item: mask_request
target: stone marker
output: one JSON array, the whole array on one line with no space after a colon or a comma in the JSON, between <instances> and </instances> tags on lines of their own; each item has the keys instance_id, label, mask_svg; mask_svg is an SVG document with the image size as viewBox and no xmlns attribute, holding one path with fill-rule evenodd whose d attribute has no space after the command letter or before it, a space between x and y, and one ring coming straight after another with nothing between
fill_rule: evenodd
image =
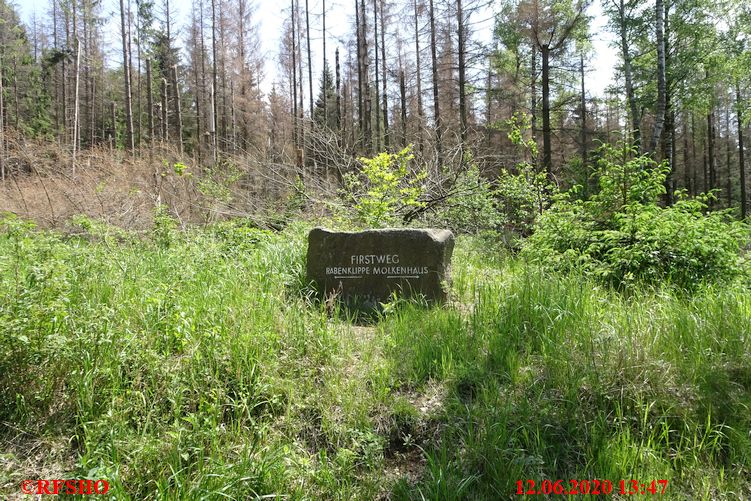
<instances>
[{"instance_id":1,"label":"stone marker","mask_svg":"<svg viewBox=\"0 0 751 501\"><path fill-rule=\"evenodd\" d=\"M384 229L355 232L337 232L315 227L309 234L307 257L307 279L316 283L319 291L327 295L336 292L346 301L355 302L365 307L377 307L378 303L387 301L392 292L396 291L403 296L424 295L428 301L443 302L447 299L447 288L450 277L450 263L454 245L454 237L451 231L435 229Z\"/></svg>"}]
</instances>

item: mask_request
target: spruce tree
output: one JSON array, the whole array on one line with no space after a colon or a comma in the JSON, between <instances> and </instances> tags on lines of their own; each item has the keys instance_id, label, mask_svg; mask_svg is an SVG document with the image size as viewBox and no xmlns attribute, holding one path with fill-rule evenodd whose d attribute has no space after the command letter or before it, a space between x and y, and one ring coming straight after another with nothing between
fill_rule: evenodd
<instances>
[{"instance_id":1,"label":"spruce tree","mask_svg":"<svg viewBox=\"0 0 751 501\"><path fill-rule=\"evenodd\" d=\"M337 131L337 109L336 105L337 101L336 91L331 70L327 62L321 77L321 83L318 97L315 103L313 119L315 124L319 127L333 131Z\"/></svg>"}]
</instances>

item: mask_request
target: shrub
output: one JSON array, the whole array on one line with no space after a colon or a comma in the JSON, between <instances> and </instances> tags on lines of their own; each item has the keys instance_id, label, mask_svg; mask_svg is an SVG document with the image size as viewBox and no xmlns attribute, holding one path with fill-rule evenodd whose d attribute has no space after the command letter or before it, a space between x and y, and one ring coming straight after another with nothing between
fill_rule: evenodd
<instances>
[{"instance_id":1,"label":"shrub","mask_svg":"<svg viewBox=\"0 0 751 501\"><path fill-rule=\"evenodd\" d=\"M155 243L162 248L168 248L172 244L176 237L178 223L171 215L166 205L159 204L154 208L153 219L154 225L152 231L152 236Z\"/></svg>"},{"instance_id":2,"label":"shrub","mask_svg":"<svg viewBox=\"0 0 751 501\"><path fill-rule=\"evenodd\" d=\"M507 229L522 235L530 234L535 221L540 214L550 205L552 198L558 191L557 186L548 179L545 172L537 172L535 165L537 157L537 145L534 137L527 137L527 131L531 130L531 117L525 113L515 113L506 123L509 139L529 161L525 160L515 166L515 174L507 170L502 170L497 181L496 195L499 200L499 208L504 215Z\"/></svg>"},{"instance_id":3,"label":"shrub","mask_svg":"<svg viewBox=\"0 0 751 501\"><path fill-rule=\"evenodd\" d=\"M557 192L556 186L548 180L545 172L536 172L533 166L527 163L517 164L517 173L513 174L505 170L501 171L497 182L498 186L495 193L499 201L498 205L503 215L507 228L523 235L530 234L537 218L549 205L553 194Z\"/></svg>"},{"instance_id":4,"label":"shrub","mask_svg":"<svg viewBox=\"0 0 751 501\"><path fill-rule=\"evenodd\" d=\"M409 163L413 158L410 146L397 153L381 153L372 158L359 158L363 168L359 174L349 173L345 175L343 195L345 199L354 209L360 222L368 226L382 227L397 224L399 217L411 208L419 207L424 203L419 200L424 190L422 182L427 177L425 172L410 172Z\"/></svg>"},{"instance_id":5,"label":"shrub","mask_svg":"<svg viewBox=\"0 0 751 501\"><path fill-rule=\"evenodd\" d=\"M494 230L503 225L505 221L497 206L496 191L492 183L481 176L479 170L474 163L469 168L458 176L453 189L454 194L445 201L430 219L429 224L449 228L456 233L478 233L484 230Z\"/></svg>"},{"instance_id":6,"label":"shrub","mask_svg":"<svg viewBox=\"0 0 751 501\"><path fill-rule=\"evenodd\" d=\"M239 218L233 220L218 222L212 224L206 227L219 245L223 255L228 256L236 256L249 252L257 247L260 242L268 240L271 235L270 230L260 229L253 220Z\"/></svg>"},{"instance_id":7,"label":"shrub","mask_svg":"<svg viewBox=\"0 0 751 501\"><path fill-rule=\"evenodd\" d=\"M549 206L553 196L558 192L557 186L548 179L545 172L538 172L533 164L537 156L536 141L532 137L527 138L527 131L531 129L531 117L523 113L518 113L504 123L508 128L508 139L519 148L521 154L532 162L525 160L516 164L513 170L501 169L496 179L492 181L485 180L467 153L464 159L469 168L458 176L452 187L452 193L442 204L436 215L437 222L458 232L475 233L494 231L503 228L504 239L511 237L514 242L519 235L530 235L535 219Z\"/></svg>"},{"instance_id":8,"label":"shrub","mask_svg":"<svg viewBox=\"0 0 751 501\"><path fill-rule=\"evenodd\" d=\"M638 281L649 283L668 282L685 289L693 289L700 283L711 280L721 281L731 279L741 271L740 247L750 238L746 224L732 220L726 212L707 212L709 196L687 199L684 193L677 193L678 202L668 207L658 206L658 199L664 192L664 184L669 168L663 164L659 165L645 155L639 156L632 147L622 144L617 146L604 145L601 149L602 157L598 164L599 192L587 200L573 200L570 193L559 195L552 207L539 218L535 225L535 233L525 242L523 253L526 257L547 267L566 271L579 270L591 274L612 285L620 287Z\"/></svg>"}]
</instances>

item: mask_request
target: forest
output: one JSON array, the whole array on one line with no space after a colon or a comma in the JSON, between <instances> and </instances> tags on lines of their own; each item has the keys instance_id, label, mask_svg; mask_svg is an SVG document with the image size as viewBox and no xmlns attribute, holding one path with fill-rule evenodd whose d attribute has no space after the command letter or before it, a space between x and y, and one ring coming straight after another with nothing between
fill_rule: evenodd
<instances>
[{"instance_id":1,"label":"forest","mask_svg":"<svg viewBox=\"0 0 751 501\"><path fill-rule=\"evenodd\" d=\"M751 6L736 0L286 0L271 5L265 0L45 0L44 5L0 0L0 498L25 499L66 480L106 482L109 497L125 499L451 499L594 498L751 499L751 238L747 168L751 124ZM315 227L354 231L377 228L443 228L457 236L445 305L395 294L364 315L321 293L305 274L308 234Z\"/></svg>"}]
</instances>

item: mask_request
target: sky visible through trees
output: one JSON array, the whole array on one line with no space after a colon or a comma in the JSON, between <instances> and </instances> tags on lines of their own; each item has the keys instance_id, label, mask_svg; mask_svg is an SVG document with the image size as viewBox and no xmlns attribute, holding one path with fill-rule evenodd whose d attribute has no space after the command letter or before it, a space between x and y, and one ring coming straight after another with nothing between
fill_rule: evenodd
<instances>
[{"instance_id":1,"label":"sky visible through trees","mask_svg":"<svg viewBox=\"0 0 751 501\"><path fill-rule=\"evenodd\" d=\"M279 42L282 25L289 15L287 9L282 9L279 2L271 0L257 0L255 6L254 23L258 25L262 49L265 55L265 77L262 83L263 91L269 93L279 72L277 61L279 50ZM615 50L611 45L613 38L604 28L606 22L599 2L595 2L590 5L588 12L592 19L592 42L594 50L589 63L592 69L589 82L590 92L594 95L602 96L607 86L611 84L616 54ZM349 33L354 18L354 8L351 1L337 0L327 0L328 34L331 40L328 46L329 58L333 58L333 53ZM469 21L476 41L487 44L491 43L494 18L498 2L489 1L474 13ZM322 33L320 20L321 0L314 0L310 5L313 21L311 25L311 43L313 55L313 75L320 75L321 67ZM23 20L30 25L34 15L41 18L48 9L47 2L43 0L17 0ZM179 24L184 25L189 22L190 5L181 2L174 9L174 14ZM118 56L115 50L117 42L116 26L113 24L112 38L109 43L112 47L112 64L118 64ZM111 22L115 23L117 6L113 0L105 0L105 10L112 13ZM410 21L406 20L388 28L393 31L404 28ZM184 45L184 34L187 30L183 27L180 31L179 41Z\"/></svg>"},{"instance_id":2,"label":"sky visible through trees","mask_svg":"<svg viewBox=\"0 0 751 501\"><path fill-rule=\"evenodd\" d=\"M564 188L593 182L600 145L626 139L641 153L668 164L665 203L714 191L715 207L737 208L745 218L748 204L744 146L748 129L751 13L744 4L688 0L504 0L292 0L272 3L253 0L121 0L107 3L91 0L56 0L23 5L24 23L14 7L0 0L8 22L1 26L4 126L39 139L55 139L72 155L69 164L75 171L78 154L94 146L136 150L159 144L172 147L201 166L215 165L234 155L294 167L302 180L329 180L333 171L340 183L347 171L356 170L357 158L414 145L418 164L427 168L438 192L447 185L440 177L461 173L475 159L488 179L525 161Z\"/></svg>"}]
</instances>

